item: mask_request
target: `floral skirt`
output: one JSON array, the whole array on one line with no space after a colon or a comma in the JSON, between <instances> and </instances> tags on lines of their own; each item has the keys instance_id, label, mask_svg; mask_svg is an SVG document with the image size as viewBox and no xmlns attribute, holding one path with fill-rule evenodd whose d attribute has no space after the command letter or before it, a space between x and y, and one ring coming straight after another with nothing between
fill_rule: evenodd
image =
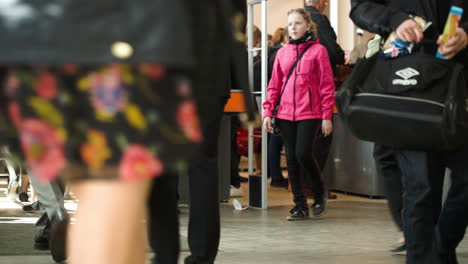
<instances>
[{"instance_id":1,"label":"floral skirt","mask_svg":"<svg viewBox=\"0 0 468 264\"><path fill-rule=\"evenodd\" d=\"M172 72L160 65L150 64L127 65L123 64L113 64L100 67L78 67L74 65L68 65L61 67L10 67L7 74L0 96L4 114L0 122L1 130L10 133L10 140L19 140L22 154L28 167L38 179L50 181L61 175L74 179L112 179L135 180L157 177L166 170L175 171L185 168L188 160L202 139L195 103L191 94L191 85L185 75Z\"/></svg>"}]
</instances>

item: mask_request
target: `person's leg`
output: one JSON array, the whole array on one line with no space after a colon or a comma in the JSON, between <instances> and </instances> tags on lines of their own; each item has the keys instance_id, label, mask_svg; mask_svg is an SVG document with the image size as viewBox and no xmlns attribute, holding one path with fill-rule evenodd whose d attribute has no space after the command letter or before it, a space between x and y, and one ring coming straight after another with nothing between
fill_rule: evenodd
<instances>
[{"instance_id":1,"label":"person's leg","mask_svg":"<svg viewBox=\"0 0 468 264\"><path fill-rule=\"evenodd\" d=\"M326 165L330 151L333 139L333 134L330 135L325 137L322 132L320 128L316 136L316 139L313 150L315 156L321 171L323 171Z\"/></svg>"},{"instance_id":2,"label":"person's leg","mask_svg":"<svg viewBox=\"0 0 468 264\"><path fill-rule=\"evenodd\" d=\"M274 182L284 181L281 168L281 151L283 144L283 142L281 136L277 136L272 134L269 135L268 150L268 155L269 175L271 176L272 180L272 186Z\"/></svg>"},{"instance_id":3,"label":"person's leg","mask_svg":"<svg viewBox=\"0 0 468 264\"><path fill-rule=\"evenodd\" d=\"M156 255L151 264L177 264L178 260L180 247L179 240L179 226L177 206L177 181L178 174L167 173L160 176L160 178L153 180L149 196L148 209L148 221L149 243L151 247Z\"/></svg>"},{"instance_id":4,"label":"person's leg","mask_svg":"<svg viewBox=\"0 0 468 264\"><path fill-rule=\"evenodd\" d=\"M441 193L444 174L444 167L439 159L430 157L428 153L419 151L399 150L397 154L398 163L402 172L403 180L403 215L404 231L407 249L407 253L406 260L407 264L423 264L432 263L433 260L432 253L434 235L435 221L441 201Z\"/></svg>"},{"instance_id":5,"label":"person's leg","mask_svg":"<svg viewBox=\"0 0 468 264\"><path fill-rule=\"evenodd\" d=\"M296 155L298 160L304 172L304 174L311 184L310 188L314 195L314 203L312 207L314 216L320 216L325 212L327 195L325 186L318 161L313 150L316 143L316 136L318 131L321 127L321 120L315 119L303 120L298 122L297 128Z\"/></svg>"},{"instance_id":6,"label":"person's leg","mask_svg":"<svg viewBox=\"0 0 468 264\"><path fill-rule=\"evenodd\" d=\"M402 218L403 202L402 197L403 193L402 188L402 178L401 171L398 165L396 154L394 149L390 147L382 146L384 145L375 144L373 154L376 165L377 173L384 181L385 190L389 208L392 217L399 231L403 232L403 222Z\"/></svg>"},{"instance_id":7,"label":"person's leg","mask_svg":"<svg viewBox=\"0 0 468 264\"><path fill-rule=\"evenodd\" d=\"M277 119L278 125L280 129L283 140L285 145L288 176L291 186L294 199L294 203L298 206L302 206L307 207L307 202L303 187L302 180L300 176L300 171L299 163L296 156L296 150L297 126L296 122L284 120Z\"/></svg>"},{"instance_id":8,"label":"person's leg","mask_svg":"<svg viewBox=\"0 0 468 264\"><path fill-rule=\"evenodd\" d=\"M146 240L145 229L143 221L147 210L147 196L151 180L142 180L133 182L117 180L113 181L107 180L94 180L90 181L75 182L71 185L71 189L77 196L80 201L79 208L76 214L76 223L70 227L70 232L68 239L69 264L87 264L91 263L110 264L141 264L145 263Z\"/></svg>"},{"instance_id":9,"label":"person's leg","mask_svg":"<svg viewBox=\"0 0 468 264\"><path fill-rule=\"evenodd\" d=\"M30 176L31 187L35 189L40 201L39 204L42 214L36 223L35 228L35 246L36 248L45 250L50 248L54 260L58 261L62 261L66 259L66 233L60 232L59 228L66 227L68 220L68 216L64 204L64 186L61 182L57 180L53 182L47 183L38 182L32 173Z\"/></svg>"},{"instance_id":10,"label":"person's leg","mask_svg":"<svg viewBox=\"0 0 468 264\"><path fill-rule=\"evenodd\" d=\"M23 172L20 177L21 177L21 185L19 191L19 200L22 202L28 202L29 198L28 191L30 184L29 178L28 174L27 174Z\"/></svg>"},{"instance_id":11,"label":"person's leg","mask_svg":"<svg viewBox=\"0 0 468 264\"><path fill-rule=\"evenodd\" d=\"M324 170L327 163L328 158L333 140L333 133L326 137L325 137L322 132L319 128L317 135L316 144L315 142L314 149L314 154L318 162L322 174ZM328 190L328 199L336 199L337 195L332 193ZM323 175L324 177L327 175Z\"/></svg>"},{"instance_id":12,"label":"person's leg","mask_svg":"<svg viewBox=\"0 0 468 264\"><path fill-rule=\"evenodd\" d=\"M451 185L443 208L439 219L436 231L437 245L440 252L444 255L454 254L457 247L464 237L468 222L468 166L467 162L468 158L468 148L457 151L449 152L445 154L446 165L451 169ZM446 263L457 263L452 261ZM456 258L455 254L452 258Z\"/></svg>"},{"instance_id":13,"label":"person's leg","mask_svg":"<svg viewBox=\"0 0 468 264\"><path fill-rule=\"evenodd\" d=\"M190 216L189 217L188 240L191 256L187 257L185 263L214 263L217 254L220 236L220 223L219 202L218 187L219 189L218 164L218 159L217 154L219 133L224 106L226 102L226 97L220 97L216 98L210 97L198 97L199 112L203 136L203 140L200 149L200 154L190 163L189 169Z\"/></svg>"},{"instance_id":14,"label":"person's leg","mask_svg":"<svg viewBox=\"0 0 468 264\"><path fill-rule=\"evenodd\" d=\"M254 152L255 171L255 175L262 175L262 162L261 153L259 150ZM260 143L258 148L261 149L261 143Z\"/></svg>"},{"instance_id":15,"label":"person's leg","mask_svg":"<svg viewBox=\"0 0 468 264\"><path fill-rule=\"evenodd\" d=\"M4 162L9 175L7 191L7 196L10 200L15 201L18 197L18 190L20 186L19 183L19 178L15 170L15 167L13 161L14 160L12 154L11 154L9 146L5 145L4 145L0 147L0 155L4 158L0 159L0 160ZM17 143L17 141L15 140L9 140L12 142Z\"/></svg>"}]
</instances>

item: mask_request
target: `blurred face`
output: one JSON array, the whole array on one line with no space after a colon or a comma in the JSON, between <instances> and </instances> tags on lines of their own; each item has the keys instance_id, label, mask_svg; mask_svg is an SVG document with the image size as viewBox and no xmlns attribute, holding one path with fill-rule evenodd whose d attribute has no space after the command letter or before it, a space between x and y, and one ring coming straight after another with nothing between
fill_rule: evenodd
<instances>
[{"instance_id":1,"label":"blurred face","mask_svg":"<svg viewBox=\"0 0 468 264\"><path fill-rule=\"evenodd\" d=\"M296 40L301 38L309 29L310 31L310 26L306 21L302 15L298 13L293 13L288 16L288 25L289 35L292 39Z\"/></svg>"},{"instance_id":2,"label":"blurred face","mask_svg":"<svg viewBox=\"0 0 468 264\"><path fill-rule=\"evenodd\" d=\"M329 1L327 0L321 0L318 5L317 10L318 8L319 12L323 12L327 6Z\"/></svg>"}]
</instances>

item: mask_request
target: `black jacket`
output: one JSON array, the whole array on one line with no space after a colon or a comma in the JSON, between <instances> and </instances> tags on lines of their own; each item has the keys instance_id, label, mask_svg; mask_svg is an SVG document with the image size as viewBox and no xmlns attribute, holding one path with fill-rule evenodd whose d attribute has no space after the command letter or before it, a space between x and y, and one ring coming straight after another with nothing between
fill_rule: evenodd
<instances>
[{"instance_id":1,"label":"black jacket","mask_svg":"<svg viewBox=\"0 0 468 264\"><path fill-rule=\"evenodd\" d=\"M193 65L193 54L189 15L184 5L187 0L71 0L19 0L15 2L0 4L0 63L73 63L88 64L122 61L112 51L113 45L117 42L126 42L133 48L133 54L122 60L132 62L155 62L174 67L182 67Z\"/></svg>"},{"instance_id":2,"label":"black jacket","mask_svg":"<svg viewBox=\"0 0 468 264\"><path fill-rule=\"evenodd\" d=\"M437 47L436 42L438 37L443 31L452 3L456 3L466 11L462 18L460 26L468 33L468 1L454 0L455 1L443 0L351 0L351 8L350 17L357 26L374 33L377 33L385 37L396 29L401 23L407 19L409 13L413 13L419 16L425 17L427 20L432 21L433 25L425 33L425 40L423 49L430 53L435 55ZM466 66L468 66L468 49L465 49L458 54L455 59Z\"/></svg>"},{"instance_id":3,"label":"black jacket","mask_svg":"<svg viewBox=\"0 0 468 264\"><path fill-rule=\"evenodd\" d=\"M276 56L278 50L282 48L282 44L278 44L278 45L270 47L268 47L268 52L267 73L267 86L272 76L273 67ZM258 55L254 57L254 91L261 91L261 55Z\"/></svg>"},{"instance_id":4,"label":"black jacket","mask_svg":"<svg viewBox=\"0 0 468 264\"><path fill-rule=\"evenodd\" d=\"M325 46L329 54L330 60L334 74L336 71L336 65L344 64L344 52L340 46L337 42L337 37L334 30L331 25L330 20L329 22L328 17L321 13L314 7L310 6L306 6L305 8L310 14L312 19L318 26L318 37L321 44Z\"/></svg>"}]
</instances>

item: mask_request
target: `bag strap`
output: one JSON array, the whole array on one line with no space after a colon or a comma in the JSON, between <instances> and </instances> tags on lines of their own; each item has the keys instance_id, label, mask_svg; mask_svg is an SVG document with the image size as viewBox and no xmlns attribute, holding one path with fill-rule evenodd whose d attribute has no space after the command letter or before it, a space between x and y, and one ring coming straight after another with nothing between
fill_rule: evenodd
<instances>
[{"instance_id":1,"label":"bag strap","mask_svg":"<svg viewBox=\"0 0 468 264\"><path fill-rule=\"evenodd\" d=\"M302 52L299 55L294 63L291 67L286 80L283 86L283 88L279 97L276 104L275 103L274 112L275 112L274 115L276 115L276 110L279 105L287 84L298 63L306 52L313 44L306 46Z\"/></svg>"}]
</instances>

